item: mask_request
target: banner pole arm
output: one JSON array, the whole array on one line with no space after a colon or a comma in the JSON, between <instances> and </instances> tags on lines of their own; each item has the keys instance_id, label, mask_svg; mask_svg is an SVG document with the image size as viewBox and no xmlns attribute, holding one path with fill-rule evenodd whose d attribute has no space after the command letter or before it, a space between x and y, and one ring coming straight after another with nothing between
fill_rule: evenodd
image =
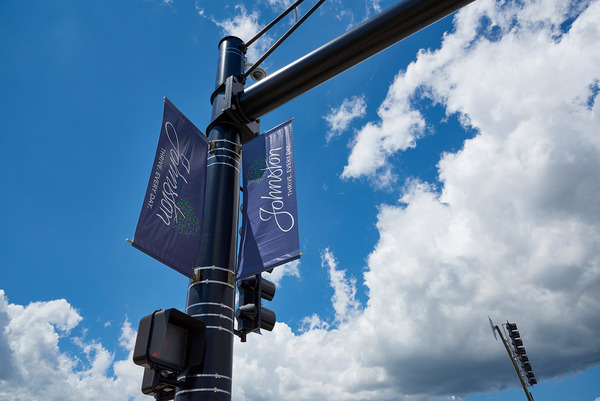
<instances>
[{"instance_id":1,"label":"banner pole arm","mask_svg":"<svg viewBox=\"0 0 600 401\"><path fill-rule=\"evenodd\" d=\"M326 44L268 76L259 82L247 88L237 96L237 104L249 120L255 120L295 98L345 71L405 38L447 16L473 1L469 0L404 0L368 20Z\"/></svg>"}]
</instances>

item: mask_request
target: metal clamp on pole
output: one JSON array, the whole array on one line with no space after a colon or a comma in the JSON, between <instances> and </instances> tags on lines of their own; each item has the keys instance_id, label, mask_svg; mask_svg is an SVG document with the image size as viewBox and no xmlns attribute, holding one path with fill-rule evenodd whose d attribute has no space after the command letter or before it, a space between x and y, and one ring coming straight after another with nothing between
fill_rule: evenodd
<instances>
[{"instance_id":1,"label":"metal clamp on pole","mask_svg":"<svg viewBox=\"0 0 600 401\"><path fill-rule=\"evenodd\" d=\"M217 150L222 149L235 153L237 156L241 156L242 152L242 147L238 144L234 142L224 139L219 139L215 140L210 140L209 143L208 152L209 154L213 153ZM235 150L231 150L226 148L217 148L217 144L218 142L222 142L232 144Z\"/></svg>"},{"instance_id":2,"label":"metal clamp on pole","mask_svg":"<svg viewBox=\"0 0 600 401\"><path fill-rule=\"evenodd\" d=\"M252 120L245 116L237 104L237 94L244 90L244 85L240 77L229 76L212 95L211 100L213 107L213 113L210 124L207 128L206 132L210 132L211 128L218 124L232 124L241 131L241 141L244 143L252 139L260 134L260 119Z\"/></svg>"}]
</instances>

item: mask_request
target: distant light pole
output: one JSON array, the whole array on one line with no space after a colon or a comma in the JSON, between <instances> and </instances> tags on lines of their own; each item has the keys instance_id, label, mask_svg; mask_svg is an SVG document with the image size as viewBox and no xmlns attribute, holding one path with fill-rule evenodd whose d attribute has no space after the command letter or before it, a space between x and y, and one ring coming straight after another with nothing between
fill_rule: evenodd
<instances>
[{"instance_id":1,"label":"distant light pole","mask_svg":"<svg viewBox=\"0 0 600 401\"><path fill-rule=\"evenodd\" d=\"M488 318L495 338L497 339L496 332L498 333L502 341L516 372L528 400L529 401L534 401L532 396L527 387L531 387L538 383L533 373L532 368L527 355L515 323L510 323L508 322L502 325L506 328L511 339L510 343L506 340L498 326L494 325L490 317Z\"/></svg>"}]
</instances>

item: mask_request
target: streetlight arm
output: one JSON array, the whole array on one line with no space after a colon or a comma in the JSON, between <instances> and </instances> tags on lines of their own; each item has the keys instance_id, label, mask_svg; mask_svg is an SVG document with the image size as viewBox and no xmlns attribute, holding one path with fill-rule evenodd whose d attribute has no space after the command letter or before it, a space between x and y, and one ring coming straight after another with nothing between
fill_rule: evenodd
<instances>
[{"instance_id":1,"label":"streetlight arm","mask_svg":"<svg viewBox=\"0 0 600 401\"><path fill-rule=\"evenodd\" d=\"M345 71L405 38L450 14L474 0L404 0L368 20L349 31L244 90L238 96L237 102L243 113L250 120L255 120L293 99Z\"/></svg>"}]
</instances>

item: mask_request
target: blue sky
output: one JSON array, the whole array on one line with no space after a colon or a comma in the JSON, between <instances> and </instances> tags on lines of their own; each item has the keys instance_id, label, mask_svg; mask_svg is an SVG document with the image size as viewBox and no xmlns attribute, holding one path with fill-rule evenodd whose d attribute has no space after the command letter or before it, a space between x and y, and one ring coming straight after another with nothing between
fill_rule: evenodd
<instances>
[{"instance_id":1,"label":"blue sky","mask_svg":"<svg viewBox=\"0 0 600 401\"><path fill-rule=\"evenodd\" d=\"M302 260L274 270L279 289L271 305L280 322L273 331L234 345L234 400L504 400L525 399L502 345L493 339L487 316L499 324L508 319L518 324L539 383L532 391L535 399L596 401L600 396L600 179L599 93L600 77L600 1L505 1L480 0L261 118L263 132L293 116ZM0 3L0 84L2 210L0 292L0 400L143 400L140 369L131 362L130 355L139 319L159 308L184 308L187 279L125 243L135 230L158 139L164 95L204 132L209 121L219 39L231 33L247 39L280 12L286 0L233 1L123 0L42 2L5 0ZM383 0L329 0L262 65L270 74L396 2ZM291 24L289 17L247 55L255 59Z\"/></svg>"}]
</instances>

